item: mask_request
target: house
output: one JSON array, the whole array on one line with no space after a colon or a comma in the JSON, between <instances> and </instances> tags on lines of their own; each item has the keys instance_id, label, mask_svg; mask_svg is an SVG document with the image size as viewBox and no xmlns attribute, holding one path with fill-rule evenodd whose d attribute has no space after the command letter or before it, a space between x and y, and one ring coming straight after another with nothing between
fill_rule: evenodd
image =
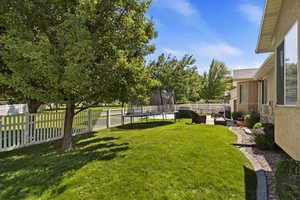
<instances>
[{"instance_id":1,"label":"house","mask_svg":"<svg viewBox=\"0 0 300 200\"><path fill-rule=\"evenodd\" d=\"M233 73L233 83L234 89L231 90L231 98L230 102L231 106L231 110L234 112L241 112L246 113L257 112L258 110L258 82L255 78L255 75L258 69L240 69L238 70L234 70Z\"/></svg>"},{"instance_id":2,"label":"house","mask_svg":"<svg viewBox=\"0 0 300 200\"><path fill-rule=\"evenodd\" d=\"M275 55L271 54L262 65L257 72L256 71L255 77L258 82L258 111L260 114L261 122L266 123L274 123L274 116L275 84Z\"/></svg>"},{"instance_id":3,"label":"house","mask_svg":"<svg viewBox=\"0 0 300 200\"><path fill-rule=\"evenodd\" d=\"M300 89L299 85L300 81L300 68L299 63L300 55L299 51L300 37L299 25L300 17L300 0L267 0L266 4L256 51L258 53L270 53L272 54L258 71L255 76L259 81L260 95L260 99L258 108L265 116L270 114L266 120L274 121L275 127L275 142L294 159L300 160Z\"/></svg>"}]
</instances>

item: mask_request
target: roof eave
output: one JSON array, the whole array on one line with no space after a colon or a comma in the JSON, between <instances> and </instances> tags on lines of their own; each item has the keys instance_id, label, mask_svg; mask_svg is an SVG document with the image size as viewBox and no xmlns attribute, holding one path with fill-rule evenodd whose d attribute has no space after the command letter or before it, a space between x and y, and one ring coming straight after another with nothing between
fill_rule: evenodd
<instances>
[{"instance_id":1,"label":"roof eave","mask_svg":"<svg viewBox=\"0 0 300 200\"><path fill-rule=\"evenodd\" d=\"M264 62L256 73L255 76L256 79L261 79L272 70L275 66L275 54L271 54Z\"/></svg>"},{"instance_id":2,"label":"roof eave","mask_svg":"<svg viewBox=\"0 0 300 200\"><path fill-rule=\"evenodd\" d=\"M255 78L250 78L246 79L233 79L233 81L243 82L242 81L244 82L249 81L255 81Z\"/></svg>"},{"instance_id":3,"label":"roof eave","mask_svg":"<svg viewBox=\"0 0 300 200\"><path fill-rule=\"evenodd\" d=\"M280 9L282 1L283 0L266 0L264 11L264 14L262 18L260 27L260 31L255 52L258 53L266 53L273 52L272 44L271 43L271 39L277 23L278 18L280 14ZM271 30L265 31L266 27L270 27L270 22L271 24ZM271 6L273 6L276 8L275 11L271 12L272 11Z\"/></svg>"},{"instance_id":4,"label":"roof eave","mask_svg":"<svg viewBox=\"0 0 300 200\"><path fill-rule=\"evenodd\" d=\"M273 49L272 48L268 49L264 48L266 49L262 49L258 48L254 51L258 54L263 53L269 53L273 52Z\"/></svg>"}]
</instances>

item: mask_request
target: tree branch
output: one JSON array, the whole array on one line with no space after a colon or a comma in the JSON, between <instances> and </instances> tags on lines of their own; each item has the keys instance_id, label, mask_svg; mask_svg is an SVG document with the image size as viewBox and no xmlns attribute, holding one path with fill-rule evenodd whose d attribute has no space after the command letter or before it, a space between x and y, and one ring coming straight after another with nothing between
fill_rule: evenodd
<instances>
[{"instance_id":1,"label":"tree branch","mask_svg":"<svg viewBox=\"0 0 300 200\"><path fill-rule=\"evenodd\" d=\"M91 106L98 105L95 103L93 104L92 104L85 106L81 108L77 111L76 111L74 115L76 115L81 112L91 107Z\"/></svg>"}]
</instances>

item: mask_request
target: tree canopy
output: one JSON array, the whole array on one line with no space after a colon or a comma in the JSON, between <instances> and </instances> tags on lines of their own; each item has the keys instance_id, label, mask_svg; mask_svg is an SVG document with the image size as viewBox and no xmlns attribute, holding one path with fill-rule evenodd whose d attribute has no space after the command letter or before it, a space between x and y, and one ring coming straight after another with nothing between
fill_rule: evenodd
<instances>
[{"instance_id":1,"label":"tree canopy","mask_svg":"<svg viewBox=\"0 0 300 200\"><path fill-rule=\"evenodd\" d=\"M200 95L203 99L207 100L212 99L223 99L224 97L225 91L230 88L231 83L229 75L230 73L225 64L222 62L215 60L213 60L209 68L209 71L204 73L202 82L202 86Z\"/></svg>"},{"instance_id":2,"label":"tree canopy","mask_svg":"<svg viewBox=\"0 0 300 200\"><path fill-rule=\"evenodd\" d=\"M171 94L172 94L176 101L182 101L186 100L195 101L199 99L199 90L201 82L200 83L201 78L197 72L197 67L194 65L196 61L193 57L194 56L186 55L181 59L178 59L169 55L161 54L156 61L152 61L148 66L152 77L160 82L159 90L165 90Z\"/></svg>"},{"instance_id":3,"label":"tree canopy","mask_svg":"<svg viewBox=\"0 0 300 200\"><path fill-rule=\"evenodd\" d=\"M18 92L37 100L50 103L66 104L66 111L63 150L67 151L72 149L71 136L73 120L76 106L93 104L98 102L111 101L121 97L119 87L128 88L126 100L137 96L141 98L150 87L142 87L141 81L149 82L150 86L152 82L144 66L144 56L154 51L154 46L149 45L149 41L156 36L153 24L145 15L150 3L149 1L126 0L107 1L99 0L51 0L47 1L41 0L36 1L18 0L4 0L0 8L0 25L5 31L0 37L0 55L5 65L12 73L0 74L0 83L14 89Z\"/></svg>"}]
</instances>

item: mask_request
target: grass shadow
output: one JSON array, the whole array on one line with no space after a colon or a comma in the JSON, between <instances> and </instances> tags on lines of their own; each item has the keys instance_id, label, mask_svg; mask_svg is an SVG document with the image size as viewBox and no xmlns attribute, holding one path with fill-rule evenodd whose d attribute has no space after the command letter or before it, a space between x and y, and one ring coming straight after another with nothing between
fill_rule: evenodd
<instances>
[{"instance_id":1,"label":"grass shadow","mask_svg":"<svg viewBox=\"0 0 300 200\"><path fill-rule=\"evenodd\" d=\"M61 144L62 146L61 140L57 140L55 141L51 141L40 144L36 144L26 147L6 152L0 152L0 159L7 157L15 156L20 155L25 156L36 155L37 148L39 153L39 154L43 154L48 153L46 154L53 153L58 153L61 149ZM94 138L96 133L97 132L91 132L89 133L77 135L72 138L73 142L73 144L76 144L75 148L83 146L88 145L88 143L100 141L102 140L106 142L107 138L95 139L95 141L90 140L87 139ZM79 142L83 140L89 140L87 141L83 142Z\"/></svg>"},{"instance_id":2,"label":"grass shadow","mask_svg":"<svg viewBox=\"0 0 300 200\"><path fill-rule=\"evenodd\" d=\"M57 149L60 149L61 145L61 140L56 141L45 144L37 145L10 152L0 153L0 199L26 199L29 195L34 196L40 196L50 188L54 187L53 191L55 195L64 191L59 185L66 176L72 176L75 172L89 163L95 161L108 161L118 157L124 157L118 154L129 149L129 143L118 143L118 138L102 137L104 138L94 138L93 134L81 136L76 136L74 140L74 145L75 151L67 153L57 153ZM55 190L56 186L59 186L60 190ZM80 142L84 139L89 139L91 140Z\"/></svg>"},{"instance_id":3,"label":"grass shadow","mask_svg":"<svg viewBox=\"0 0 300 200\"><path fill-rule=\"evenodd\" d=\"M256 173L255 171L249 168L245 167L244 168L244 172L245 190L245 200L256 200L256 188L257 184Z\"/></svg>"},{"instance_id":4,"label":"grass shadow","mask_svg":"<svg viewBox=\"0 0 300 200\"><path fill-rule=\"evenodd\" d=\"M117 129L122 129L126 130L131 129L147 129L163 126L165 126L170 125L175 123L171 121L150 121L148 122L139 122L131 124L127 124L122 126L117 127Z\"/></svg>"},{"instance_id":5,"label":"grass shadow","mask_svg":"<svg viewBox=\"0 0 300 200\"><path fill-rule=\"evenodd\" d=\"M89 140L81 142L80 141L79 139L77 143L77 145L75 146L79 147L86 146L93 143L105 142L117 140L121 137L104 137L102 138L96 138Z\"/></svg>"}]
</instances>

